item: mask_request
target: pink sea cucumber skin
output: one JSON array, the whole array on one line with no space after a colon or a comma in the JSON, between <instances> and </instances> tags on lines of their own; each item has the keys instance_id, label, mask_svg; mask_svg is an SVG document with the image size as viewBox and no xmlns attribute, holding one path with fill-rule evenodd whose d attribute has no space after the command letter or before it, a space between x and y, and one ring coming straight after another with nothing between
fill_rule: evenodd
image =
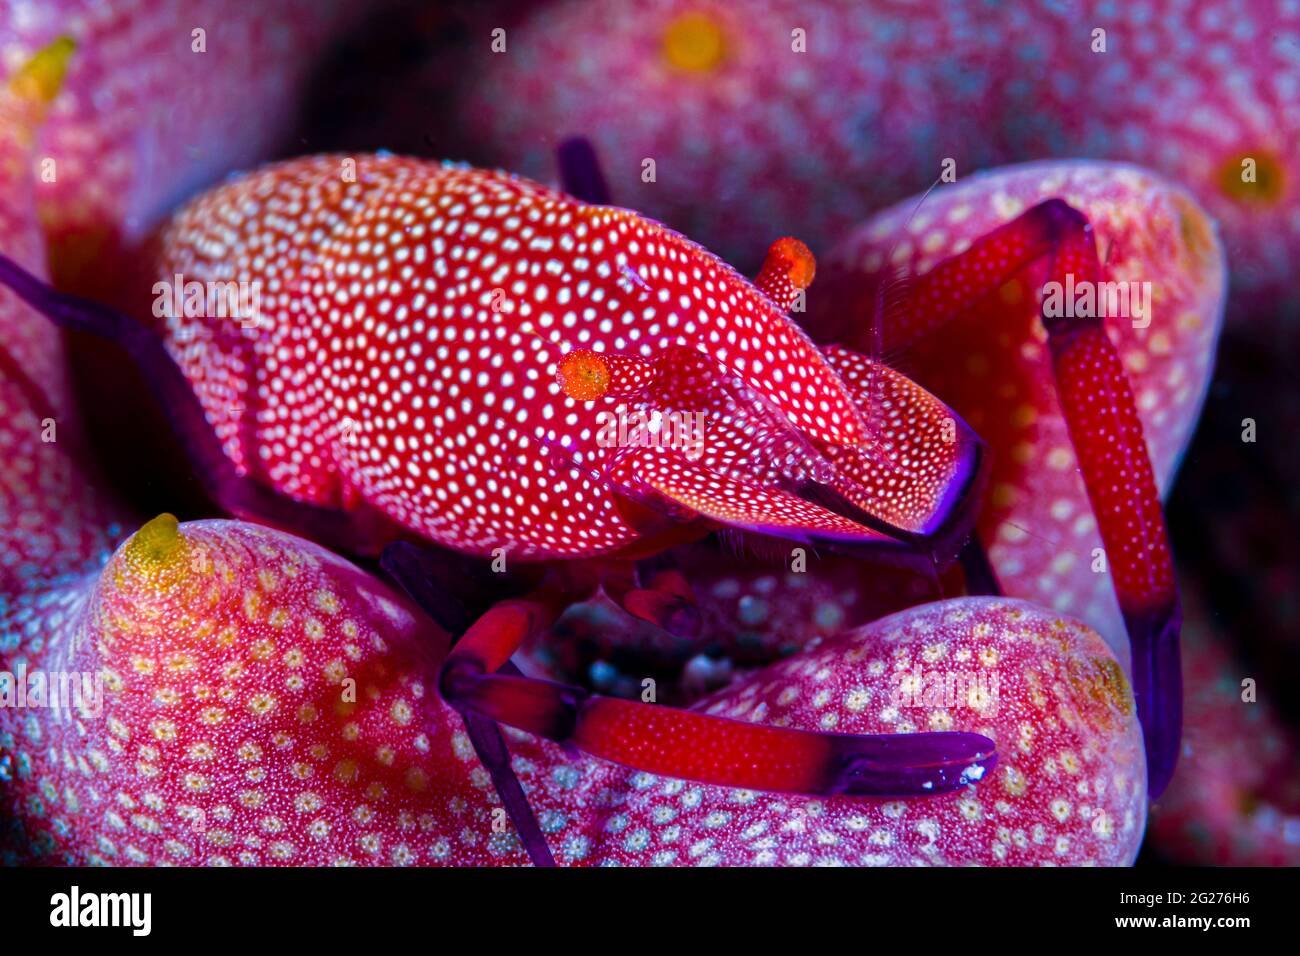
<instances>
[{"instance_id":1,"label":"pink sea cucumber skin","mask_svg":"<svg viewBox=\"0 0 1300 956\"><path fill-rule=\"evenodd\" d=\"M310 71L329 41L363 6L361 0L272 0L234 10L222 0L179 0L100 3L89 0L21 0L0 7L0 72L10 73L57 36L70 36L77 44L62 91L41 131L32 162L41 177L41 161L54 160L52 180L47 169L36 190L40 219L52 247L55 275L65 285L96 292L110 290L118 257L176 203L230 171L264 158L292 128L294 111ZM195 31L204 30L200 53Z\"/></svg>"},{"instance_id":2,"label":"pink sea cucumber skin","mask_svg":"<svg viewBox=\"0 0 1300 956\"><path fill-rule=\"evenodd\" d=\"M958 178L1005 163L1057 157L1123 160L1144 165L1188 188L1222 226L1237 295L1233 315L1243 333L1262 336L1279 327L1267 314L1296 316L1300 303L1290 279L1300 253L1300 167L1291 144L1300 136L1300 6L1285 0L1054 4L947 3L938 8L888 0L721 2L669 0L632 5L611 1L549 4L510 31L508 53L493 55L485 38L473 64L480 71L458 113L488 147L486 159L538 177L549 173L553 146L564 135L587 134L605 160L616 202L632 206L682 229L737 264L755 265L772 237L796 234L820 252L873 210L928 187L952 158ZM725 51L714 69L692 72L674 68L664 54L664 33L676 18L701 13L717 24ZM1258 189L1243 188L1240 172L1244 158L1255 159ZM593 21L602 24L600 44L573 42ZM806 30L806 54L792 52L792 30ZM656 159L656 182L641 182L643 159ZM1105 30L1105 52L1097 52L1097 29Z\"/></svg>"}]
</instances>

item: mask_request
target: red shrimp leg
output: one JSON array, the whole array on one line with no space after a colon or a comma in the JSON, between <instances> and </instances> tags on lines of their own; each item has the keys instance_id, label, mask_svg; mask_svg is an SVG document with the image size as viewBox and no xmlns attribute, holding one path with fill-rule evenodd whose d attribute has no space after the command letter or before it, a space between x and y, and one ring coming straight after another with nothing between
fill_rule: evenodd
<instances>
[{"instance_id":1,"label":"red shrimp leg","mask_svg":"<svg viewBox=\"0 0 1300 956\"><path fill-rule=\"evenodd\" d=\"M879 796L920 796L951 791L981 779L995 764L994 745L987 738L971 733L936 733L869 735L828 734L747 723L679 709L592 695L578 688L537 680L487 674L450 657L442 681L443 694L463 706L502 722L575 747L591 755L644 771L721 786L803 794Z\"/></svg>"},{"instance_id":2,"label":"red shrimp leg","mask_svg":"<svg viewBox=\"0 0 1300 956\"><path fill-rule=\"evenodd\" d=\"M567 596L559 590L538 590L531 596L500 601L474 622L448 654L439 679L440 693L455 709L522 729L611 761L646 771L718 785L794 793L911 796L948 792L981 779L996 763L995 747L989 738L969 733L932 733L870 736L820 733L757 725L659 706L592 695L578 688L511 674L510 657L519 645L550 624L567 604ZM429 582L405 580L419 564L397 559L407 546L395 545L385 553L384 567L394 574L417 602L426 603ZM486 767L498 782L513 776L507 757ZM675 588L681 583L672 575L658 577L656 587ZM521 819L527 807L516 807Z\"/></svg>"},{"instance_id":3,"label":"red shrimp leg","mask_svg":"<svg viewBox=\"0 0 1300 956\"><path fill-rule=\"evenodd\" d=\"M493 717L462 706L457 706L465 723L467 734L482 764L488 772L529 856L536 866L555 867L555 861L521 785L511 766L508 747L498 724ZM544 623L549 623L555 615L551 608L540 602L518 600L505 602L492 608L472 626L449 656L495 665L494 669L501 669L512 675L520 674L508 658L514 649Z\"/></svg>"},{"instance_id":4,"label":"red shrimp leg","mask_svg":"<svg viewBox=\"0 0 1300 956\"><path fill-rule=\"evenodd\" d=\"M643 587L634 588L618 596L619 603L633 616L652 623L677 636L693 636L699 633L702 617L696 605L693 591L684 575L678 570L668 568L653 573Z\"/></svg>"},{"instance_id":5,"label":"red shrimp leg","mask_svg":"<svg viewBox=\"0 0 1300 956\"><path fill-rule=\"evenodd\" d=\"M1131 387L1099 317L1043 317L1059 398L1107 556L1113 585L1125 620L1132 650L1132 677L1139 717L1145 734L1150 796L1158 797L1171 778L1178 755L1181 724L1181 676L1178 645L1181 616L1166 528L1153 473ZM916 329L937 327L995 290L1030 264L1046 258L1050 265L1048 280L1062 282L1072 273L1075 284L1099 281L1100 269L1093 231L1085 216L1057 198L1039 204L914 280L901 306Z\"/></svg>"},{"instance_id":6,"label":"red shrimp leg","mask_svg":"<svg viewBox=\"0 0 1300 956\"><path fill-rule=\"evenodd\" d=\"M652 624L677 637L693 637L698 634L702 621L692 588L682 573L666 564L668 559L660 553L653 561L638 562L627 559L616 559L599 563L599 580L591 582L591 590L599 586L607 596L634 617Z\"/></svg>"},{"instance_id":7,"label":"red shrimp leg","mask_svg":"<svg viewBox=\"0 0 1300 956\"><path fill-rule=\"evenodd\" d=\"M799 490L800 496L895 540L934 567L947 565L958 554L969 535L987 472L983 442L950 408L911 381L873 358L836 346L826 346L821 352L828 365L839 375L870 434L869 441L850 447L820 444L821 453L835 466L829 482L807 482ZM814 279L817 262L807 246L795 238L783 237L771 245L754 283L779 309L789 311Z\"/></svg>"},{"instance_id":8,"label":"red shrimp leg","mask_svg":"<svg viewBox=\"0 0 1300 956\"><path fill-rule=\"evenodd\" d=\"M548 867L556 865L543 833L511 764L508 746L495 720L459 707L467 734L481 763L489 775L506 811L534 865ZM399 542L385 548L380 565L441 627L452 632L463 630L466 613L460 601L437 584L431 571L447 564L429 549L406 542ZM543 606L537 605L534 612L515 613L512 608L529 608L528 601L504 603L493 608L465 633L462 643L474 633L474 642L461 652L475 657L487 653L508 674L517 675L521 672L508 660L509 650L503 658L491 651L493 644L525 640L530 632L512 633L512 626L531 623L530 613L536 613L538 621L551 617Z\"/></svg>"},{"instance_id":9,"label":"red shrimp leg","mask_svg":"<svg viewBox=\"0 0 1300 956\"><path fill-rule=\"evenodd\" d=\"M996 761L992 740L971 733L931 733L896 735L857 735L831 734L764 726L656 705L591 695L582 689L545 681L495 673L518 645L554 618L556 604L544 598L503 601L480 618L448 655L440 677L440 692L453 706L574 747L589 754L644 771L716 785L779 792L832 795L917 796L950 791L981 779Z\"/></svg>"}]
</instances>

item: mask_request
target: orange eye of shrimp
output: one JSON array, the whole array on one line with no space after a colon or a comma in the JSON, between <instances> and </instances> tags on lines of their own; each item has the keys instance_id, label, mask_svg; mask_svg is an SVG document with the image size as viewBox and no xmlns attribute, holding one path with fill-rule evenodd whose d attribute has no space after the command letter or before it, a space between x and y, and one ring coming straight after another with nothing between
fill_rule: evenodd
<instances>
[{"instance_id":1,"label":"orange eye of shrimp","mask_svg":"<svg viewBox=\"0 0 1300 956\"><path fill-rule=\"evenodd\" d=\"M816 264L814 254L804 243L794 237L786 237L776 240L770 247L754 284L782 309L789 309L797 301L799 293L811 286L815 273Z\"/></svg>"},{"instance_id":2,"label":"orange eye of shrimp","mask_svg":"<svg viewBox=\"0 0 1300 956\"><path fill-rule=\"evenodd\" d=\"M789 279L797 289L807 289L815 276L815 258L810 249L801 241L792 237L785 237L777 241L769 251L769 255L773 256L784 265Z\"/></svg>"},{"instance_id":3,"label":"orange eye of shrimp","mask_svg":"<svg viewBox=\"0 0 1300 956\"><path fill-rule=\"evenodd\" d=\"M557 381L565 395L578 401L592 401L605 395L609 388L611 380L610 369L605 359L597 353L587 349L576 349L563 356L559 362L556 375Z\"/></svg>"}]
</instances>

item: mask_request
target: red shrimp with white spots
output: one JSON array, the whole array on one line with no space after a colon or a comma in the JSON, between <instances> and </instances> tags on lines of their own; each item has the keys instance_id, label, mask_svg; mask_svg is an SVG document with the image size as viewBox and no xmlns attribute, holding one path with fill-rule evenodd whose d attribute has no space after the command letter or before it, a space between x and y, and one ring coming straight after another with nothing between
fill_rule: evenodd
<instances>
[{"instance_id":1,"label":"red shrimp with white spots","mask_svg":"<svg viewBox=\"0 0 1300 956\"><path fill-rule=\"evenodd\" d=\"M716 527L928 565L950 562L967 537L984 471L984 447L957 414L928 392L878 361L833 345L820 350L785 314L814 274L811 254L792 239L777 242L754 285L691 241L625 210L585 202L505 174L393 157L322 156L271 166L200 196L162 227L149 257L151 325L59 296L6 267L4 280L65 324L114 337L148 370L220 503L229 510L362 547L362 529L391 541L392 526L468 554L523 559L638 557ZM638 769L723 786L808 794L920 795L967 787L994 767L993 741L975 732L845 734L759 725L599 696L513 674L510 655L594 582L589 572L560 566L528 594L497 603L469 626L440 669L437 689L458 711L535 860L546 850L511 771L497 721ZM1162 571L1163 525L1130 389L1096 323L1044 321L1071 430L1084 427L1108 456L1083 463L1090 495L1120 458L1137 471L1135 495L1100 517L1104 535L1120 535L1132 513L1143 515L1132 548L1155 557L1154 575L1137 575L1131 591L1139 710L1156 790L1171 773L1177 738L1177 601ZM1058 199L1042 204L943 263L916 285L914 304L937 320L990 290L980 261L996 254L1014 263L1051 251L1058 266L1091 275L1097 255L1086 219ZM388 550L384 565L427 607L431 581L410 554ZM619 586L626 607L656 619L674 605L673 589ZM1092 408L1074 377L1096 361L1110 371L1106 408Z\"/></svg>"},{"instance_id":2,"label":"red shrimp with white spots","mask_svg":"<svg viewBox=\"0 0 1300 956\"><path fill-rule=\"evenodd\" d=\"M323 157L272 167L208 194L180 212L161 232L156 274L206 282L260 282L261 310L255 325L188 317L176 308L159 328L236 467L298 500L338 509L363 502L436 542L481 555L500 547L524 558L591 556L629 547L641 537L635 513L611 489L642 499L647 491L717 520L763 530L784 528L867 545L881 542L880 533L792 495L781 486L832 463L845 480L873 482L861 495L881 521L922 534L944 524L976 470L977 444L962 424L948 444L916 445L914 463L881 450L874 469L839 449L868 446L882 428L836 370L853 362L822 355L761 291L696 245L625 210L585 204L509 175L389 157ZM679 426L691 412L706 412L708 433L695 454L665 433L645 445L604 441L607 421L659 412ZM611 377L600 393L566 395L560 363L593 353ZM890 385L919 423L944 422L944 406L922 393L907 393L890 378ZM788 476L746 453L760 441L787 453ZM875 476L883 470L897 476L892 488Z\"/></svg>"},{"instance_id":3,"label":"red shrimp with white spots","mask_svg":"<svg viewBox=\"0 0 1300 956\"><path fill-rule=\"evenodd\" d=\"M312 158L270 167L201 196L162 227L152 255L153 328L52 292L8 268L7 281L60 322L112 337L146 368L222 506L357 547L360 527L390 535L385 523L470 554L529 559L635 556L722 524L753 532L931 562L950 560L964 535L982 471L980 442L941 402L895 373L842 350L823 354L782 312L812 271L798 244L779 243L758 288L691 242L625 210L590 205L514 177L453 166L381 156ZM438 689L458 710L536 859L545 848L509 766L496 720L618 763L724 786L802 793L921 795L957 789L983 776L996 762L992 741L978 733L840 734L767 727L611 698L517 676L508 661L515 648L605 578L558 568L526 595L494 605L469 627L442 667ZM607 417L690 423L686 445L676 435L607 439ZM656 619L675 604L654 589L617 586L628 607ZM386 565L418 598L430 576L404 572L403 557L386 552ZM251 285L254 308L233 317L219 290Z\"/></svg>"}]
</instances>

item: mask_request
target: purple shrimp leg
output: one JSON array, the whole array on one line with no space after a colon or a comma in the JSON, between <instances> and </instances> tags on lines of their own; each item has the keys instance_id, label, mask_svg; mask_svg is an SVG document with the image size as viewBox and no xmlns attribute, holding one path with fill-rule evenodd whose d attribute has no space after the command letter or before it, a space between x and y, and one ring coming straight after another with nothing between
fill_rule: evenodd
<instances>
[{"instance_id":1,"label":"purple shrimp leg","mask_svg":"<svg viewBox=\"0 0 1300 956\"><path fill-rule=\"evenodd\" d=\"M534 865L553 868L556 864L525 793L512 767L508 748L499 726L494 720L464 708L457 708L464 721L468 736L482 765L487 771L507 813L516 828L523 845ZM412 600L422 608L441 626L455 634L462 635L472 621L464 608L448 590L436 584L432 571L447 564L429 550L405 541L387 546L381 558L381 566L405 591ZM513 663L506 661L499 670L512 676L522 676Z\"/></svg>"},{"instance_id":2,"label":"purple shrimp leg","mask_svg":"<svg viewBox=\"0 0 1300 956\"><path fill-rule=\"evenodd\" d=\"M224 452L187 379L156 336L147 327L108 307L59 291L34 276L6 256L0 254L0 283L12 289L22 300L63 329L88 333L110 340L124 349L146 378L175 435L208 496L226 513L257 518L344 552L360 550L370 535L357 518L339 511L296 502L239 473Z\"/></svg>"}]
</instances>

